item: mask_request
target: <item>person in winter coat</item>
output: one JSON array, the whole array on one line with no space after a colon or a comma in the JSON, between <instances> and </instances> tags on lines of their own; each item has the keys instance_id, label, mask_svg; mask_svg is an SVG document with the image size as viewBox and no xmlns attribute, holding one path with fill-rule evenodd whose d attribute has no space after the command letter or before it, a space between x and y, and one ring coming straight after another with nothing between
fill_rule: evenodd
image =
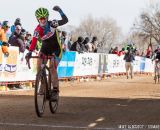
<instances>
[{"instance_id":1,"label":"person in winter coat","mask_svg":"<svg viewBox=\"0 0 160 130\"><path fill-rule=\"evenodd\" d=\"M19 47L19 52L23 53L25 50L25 45L24 40L25 40L23 36L22 35L21 31L22 29L20 25L16 25L15 29L15 33L14 31L13 35L10 36L9 40L9 44L11 44L11 46L15 46Z\"/></svg>"},{"instance_id":2,"label":"person in winter coat","mask_svg":"<svg viewBox=\"0 0 160 130\"><path fill-rule=\"evenodd\" d=\"M128 48L128 52L125 54L124 58L125 62L125 66L126 70L127 80L129 77L129 70L130 72L131 80L133 77L133 62L135 59L133 54L130 48Z\"/></svg>"}]
</instances>

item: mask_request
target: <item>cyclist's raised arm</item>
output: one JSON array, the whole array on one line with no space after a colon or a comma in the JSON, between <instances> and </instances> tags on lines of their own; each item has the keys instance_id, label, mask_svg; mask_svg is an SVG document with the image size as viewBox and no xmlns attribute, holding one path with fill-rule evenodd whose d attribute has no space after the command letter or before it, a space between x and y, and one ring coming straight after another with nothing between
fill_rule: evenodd
<instances>
[{"instance_id":1,"label":"cyclist's raised arm","mask_svg":"<svg viewBox=\"0 0 160 130\"><path fill-rule=\"evenodd\" d=\"M66 24L68 22L68 18L67 17L63 12L59 6L55 6L54 5L53 10L59 12L61 16L62 19L60 20L54 20L52 21L52 25L50 26L56 27Z\"/></svg>"}]
</instances>

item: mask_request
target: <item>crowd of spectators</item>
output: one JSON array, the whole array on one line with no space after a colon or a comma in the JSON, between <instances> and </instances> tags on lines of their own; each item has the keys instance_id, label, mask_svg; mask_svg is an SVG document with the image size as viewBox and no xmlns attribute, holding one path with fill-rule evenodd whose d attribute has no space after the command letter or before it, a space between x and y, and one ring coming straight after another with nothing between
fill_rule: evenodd
<instances>
[{"instance_id":1,"label":"crowd of spectators","mask_svg":"<svg viewBox=\"0 0 160 130\"><path fill-rule=\"evenodd\" d=\"M110 51L109 49L109 54L115 54L119 56L124 55L127 53L128 49L129 48L130 48L132 53L136 56L141 56L145 57L144 54L144 52L141 52L141 55L140 52L137 48L134 43L130 44L132 43L130 43L126 44L124 47L123 46L120 50L118 46L117 48L117 46L113 48L111 47Z\"/></svg>"},{"instance_id":2,"label":"crowd of spectators","mask_svg":"<svg viewBox=\"0 0 160 130\"><path fill-rule=\"evenodd\" d=\"M25 50L30 48L29 47L32 39L32 34L27 31L23 27L20 18L16 18L14 24L11 26L10 27L9 21L4 21L1 23L0 21L0 46L3 46L0 48L3 48L3 53L7 56L9 56L9 53L7 48L10 46L15 46L19 48L19 53L24 53ZM97 47L98 43L97 38L96 36L91 37L93 38L87 37L83 37L79 36L76 41L72 41L72 36L71 36L65 31L58 30L60 38L63 48L64 51L76 51L80 53L87 52L97 53ZM39 40L36 47L36 51L39 51L42 45L42 44Z\"/></svg>"},{"instance_id":3,"label":"crowd of spectators","mask_svg":"<svg viewBox=\"0 0 160 130\"><path fill-rule=\"evenodd\" d=\"M73 43L71 46L70 51L76 51L80 53L86 52L91 53L96 53L97 51L97 47L98 43L97 38L96 36L92 37L91 41L89 37L84 37L86 38L79 36L77 40L74 42Z\"/></svg>"},{"instance_id":4,"label":"crowd of spectators","mask_svg":"<svg viewBox=\"0 0 160 130\"><path fill-rule=\"evenodd\" d=\"M4 32L5 33L0 33L0 42L3 49L3 47L5 43L8 47L10 46L14 46L19 47L19 52L22 53L25 51L30 44L32 36L31 33L30 33L23 28L21 23L21 19L19 18L17 18L12 26L10 27L9 21L4 21L1 23L0 24L0 32ZM7 56L6 54L7 57L9 55L9 51Z\"/></svg>"},{"instance_id":5,"label":"crowd of spectators","mask_svg":"<svg viewBox=\"0 0 160 130\"><path fill-rule=\"evenodd\" d=\"M7 56L9 56L9 53L7 48L10 46L14 46L19 47L19 51L20 53L24 53L25 50L30 48L29 47L32 39L32 34L24 29L22 25L21 20L20 18L16 18L14 24L10 27L9 21L6 21L0 22L0 45L2 49L2 52ZM98 40L96 36L90 37L86 36L86 37L79 36L76 41L74 41L72 40L72 36L70 35L65 31L58 30L60 38L63 48L64 51L76 51L80 53L86 52L91 53L96 53L98 48L97 46L98 44ZM126 53L127 47L131 47L134 54L134 55L141 56L148 58L151 58L153 54L153 50L151 45L149 45L145 52L140 52L136 47L134 44L125 44L127 45L121 48L120 48L117 46L109 50L109 54L115 54L119 56L123 55ZM36 52L37 50L38 52L41 47L42 43L38 41L36 48ZM7 34L7 32L10 32L10 35Z\"/></svg>"},{"instance_id":6,"label":"crowd of spectators","mask_svg":"<svg viewBox=\"0 0 160 130\"><path fill-rule=\"evenodd\" d=\"M120 49L116 46L117 47L112 48L112 46L110 50L109 49L109 54L115 54L119 56L124 55L125 55L125 54L127 51L127 47L131 48L131 52L136 56L139 56L152 59L154 55L155 52L152 46L152 44L149 44L146 50L147 51L141 51L141 53L139 49L137 49L137 47L133 44L126 44L126 46L125 46ZM154 49L159 49L160 48L158 44L158 47Z\"/></svg>"}]
</instances>

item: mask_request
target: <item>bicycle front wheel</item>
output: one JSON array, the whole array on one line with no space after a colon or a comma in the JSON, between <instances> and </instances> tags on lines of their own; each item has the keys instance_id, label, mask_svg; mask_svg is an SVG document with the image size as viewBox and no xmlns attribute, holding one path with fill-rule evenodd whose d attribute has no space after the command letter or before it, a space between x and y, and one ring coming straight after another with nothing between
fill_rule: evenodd
<instances>
[{"instance_id":1,"label":"bicycle front wheel","mask_svg":"<svg viewBox=\"0 0 160 130\"><path fill-rule=\"evenodd\" d=\"M45 109L46 97L46 83L47 83L45 78L42 73L42 71L41 71L37 74L36 78L35 91L35 107L36 113L38 117L42 117L43 114Z\"/></svg>"},{"instance_id":2,"label":"bicycle front wheel","mask_svg":"<svg viewBox=\"0 0 160 130\"><path fill-rule=\"evenodd\" d=\"M54 113L52 114L56 113L56 112L58 108L59 96L59 92L58 94L58 99L54 101L52 100L49 101L49 105L51 113Z\"/></svg>"}]
</instances>

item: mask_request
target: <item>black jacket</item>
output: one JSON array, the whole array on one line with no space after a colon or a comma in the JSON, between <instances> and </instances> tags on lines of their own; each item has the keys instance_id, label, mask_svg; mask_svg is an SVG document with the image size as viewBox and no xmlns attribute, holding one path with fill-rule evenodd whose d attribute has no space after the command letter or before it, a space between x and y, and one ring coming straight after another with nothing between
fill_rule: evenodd
<instances>
[{"instance_id":1,"label":"black jacket","mask_svg":"<svg viewBox=\"0 0 160 130\"><path fill-rule=\"evenodd\" d=\"M11 46L15 46L19 47L19 52L22 52L22 54L25 50L25 45L23 37L22 38L21 34L18 35L15 33L9 37L9 41L8 41L10 45L11 43Z\"/></svg>"}]
</instances>

